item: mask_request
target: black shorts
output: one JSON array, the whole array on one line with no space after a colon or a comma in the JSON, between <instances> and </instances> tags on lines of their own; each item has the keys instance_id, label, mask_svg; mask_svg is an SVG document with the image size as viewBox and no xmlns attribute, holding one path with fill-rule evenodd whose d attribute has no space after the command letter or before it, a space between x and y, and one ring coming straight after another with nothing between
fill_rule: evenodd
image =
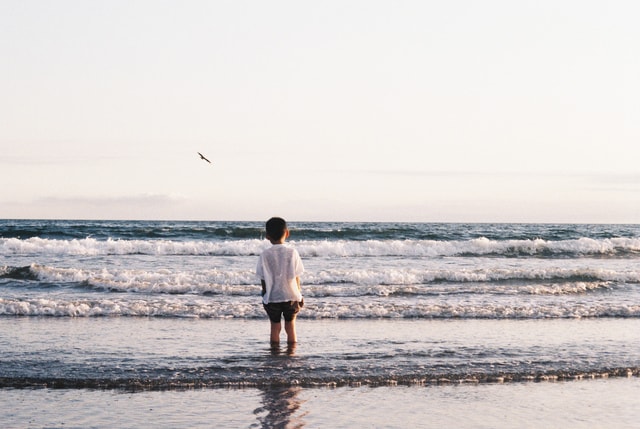
<instances>
[{"instance_id":1,"label":"black shorts","mask_svg":"<svg viewBox=\"0 0 640 429\"><path fill-rule=\"evenodd\" d=\"M287 302L282 302L263 304L263 306L269 318L272 323L280 323L281 319L283 315L286 322L290 322L295 319L297 314L302 306L300 302L296 301L289 301Z\"/></svg>"}]
</instances>

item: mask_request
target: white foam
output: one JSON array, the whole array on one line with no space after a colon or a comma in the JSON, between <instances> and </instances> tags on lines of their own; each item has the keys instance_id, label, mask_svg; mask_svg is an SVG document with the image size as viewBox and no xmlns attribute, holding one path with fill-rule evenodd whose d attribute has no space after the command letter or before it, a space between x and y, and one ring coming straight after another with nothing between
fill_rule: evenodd
<instances>
[{"instance_id":1,"label":"white foam","mask_svg":"<svg viewBox=\"0 0 640 429\"><path fill-rule=\"evenodd\" d=\"M163 269L152 271L125 269L99 269L95 270L66 268L57 268L45 266L32 265L31 269L41 282L62 284L67 283L84 283L94 288L121 291L150 293L195 294L221 294L250 295L255 294L255 289L258 282L254 272L250 270L239 271L212 269L198 272L178 271Z\"/></svg>"},{"instance_id":2,"label":"white foam","mask_svg":"<svg viewBox=\"0 0 640 429\"><path fill-rule=\"evenodd\" d=\"M598 240L587 238L560 241L532 240L509 240L499 241L480 238L466 241L402 240L334 241L291 241L303 257L392 256L421 257L435 257L469 255L591 255L633 254L640 253L640 238L615 238ZM91 238L76 240L61 240L34 238L23 240L15 238L1 238L0 243L0 255L8 256L19 255L34 255L63 256L67 255L84 256L142 254L147 255L220 255L243 256L256 255L270 245L264 240L191 241L149 240L98 240Z\"/></svg>"},{"instance_id":3,"label":"white foam","mask_svg":"<svg viewBox=\"0 0 640 429\"><path fill-rule=\"evenodd\" d=\"M254 305L238 303L228 303L205 299L191 301L167 299L137 300L131 300L115 298L111 299L78 300L50 299L6 299L0 298L0 315L36 316L77 317L112 317L116 316L137 317L172 317L195 318L255 318L264 316L264 311L260 305Z\"/></svg>"},{"instance_id":4,"label":"white foam","mask_svg":"<svg viewBox=\"0 0 640 429\"><path fill-rule=\"evenodd\" d=\"M515 319L566 318L624 317L640 317L640 305L636 304L623 305L619 304L612 305L599 303L577 306L570 303L565 304L541 305L537 304L521 305L495 304L490 305L417 303L412 305L397 303L391 305L375 301L370 301L361 303L333 301L308 302L300 314L302 318L362 319L383 318L458 318ZM237 302L225 302L208 299L183 300L166 298L130 300L116 298L87 300L41 299L16 299L0 298L0 315L74 317L170 317L193 318L264 318L264 310L257 299L255 303Z\"/></svg>"},{"instance_id":5,"label":"white foam","mask_svg":"<svg viewBox=\"0 0 640 429\"><path fill-rule=\"evenodd\" d=\"M252 255L259 253L270 244L263 240L217 241L181 241L159 240L97 240L93 238L87 238L79 240L64 240L44 239L35 237L24 240L14 238L0 239L0 255L72 255L81 256L120 255L141 254L150 255Z\"/></svg>"},{"instance_id":6,"label":"white foam","mask_svg":"<svg viewBox=\"0 0 640 429\"><path fill-rule=\"evenodd\" d=\"M329 295L346 296L405 294L444 294L465 291L469 293L497 293L561 294L580 293L599 288L606 288L611 283L640 283L640 271L628 270L620 271L590 268L566 268L554 267L461 269L461 268L447 269L388 268L374 269L327 269L316 272L309 270L302 276L305 293L317 296ZM165 269L145 270L108 268L91 269L60 268L33 264L30 269L40 282L62 285L70 283L82 284L99 289L145 293L249 295L255 294L259 283L253 269L222 269L218 268L196 271L186 271Z\"/></svg>"}]
</instances>

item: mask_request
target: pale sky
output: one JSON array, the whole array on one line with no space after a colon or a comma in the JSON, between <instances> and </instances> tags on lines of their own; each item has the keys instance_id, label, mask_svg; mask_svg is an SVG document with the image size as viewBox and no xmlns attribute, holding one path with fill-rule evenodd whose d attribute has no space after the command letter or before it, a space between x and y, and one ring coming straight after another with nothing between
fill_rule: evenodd
<instances>
[{"instance_id":1,"label":"pale sky","mask_svg":"<svg viewBox=\"0 0 640 429\"><path fill-rule=\"evenodd\" d=\"M640 2L609 0L296 1L0 0L0 218L263 220L275 214L291 220L505 222L640 222ZM211 166L198 158L197 150L213 161Z\"/></svg>"}]
</instances>

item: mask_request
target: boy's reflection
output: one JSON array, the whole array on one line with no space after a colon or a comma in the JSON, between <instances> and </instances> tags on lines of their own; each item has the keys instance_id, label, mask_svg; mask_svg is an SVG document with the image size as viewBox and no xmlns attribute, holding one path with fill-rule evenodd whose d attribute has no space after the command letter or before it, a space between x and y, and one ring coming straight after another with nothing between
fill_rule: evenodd
<instances>
[{"instance_id":1,"label":"boy's reflection","mask_svg":"<svg viewBox=\"0 0 640 429\"><path fill-rule=\"evenodd\" d=\"M254 412L257 416L261 428L303 428L305 425L303 418L306 413L300 413L299 411L303 402L297 397L302 388L298 386L274 386L262 388L262 407L257 408ZM285 350L281 350L279 345L273 345L270 350L271 356L280 358L295 355L295 344L289 344Z\"/></svg>"},{"instance_id":2,"label":"boy's reflection","mask_svg":"<svg viewBox=\"0 0 640 429\"><path fill-rule=\"evenodd\" d=\"M266 387L262 389L263 406L254 411L258 418L261 428L303 428L305 425L303 418L306 413L300 414L299 410L303 402L296 397L301 390L301 387Z\"/></svg>"}]
</instances>

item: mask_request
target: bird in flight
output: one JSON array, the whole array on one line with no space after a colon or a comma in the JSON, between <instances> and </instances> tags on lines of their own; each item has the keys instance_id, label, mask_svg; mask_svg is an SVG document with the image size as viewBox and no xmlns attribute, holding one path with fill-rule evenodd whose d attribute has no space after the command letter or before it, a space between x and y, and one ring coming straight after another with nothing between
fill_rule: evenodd
<instances>
[{"instance_id":1,"label":"bird in flight","mask_svg":"<svg viewBox=\"0 0 640 429\"><path fill-rule=\"evenodd\" d=\"M203 155L199 152L197 152L201 159L211 164L211 161L208 159Z\"/></svg>"}]
</instances>

